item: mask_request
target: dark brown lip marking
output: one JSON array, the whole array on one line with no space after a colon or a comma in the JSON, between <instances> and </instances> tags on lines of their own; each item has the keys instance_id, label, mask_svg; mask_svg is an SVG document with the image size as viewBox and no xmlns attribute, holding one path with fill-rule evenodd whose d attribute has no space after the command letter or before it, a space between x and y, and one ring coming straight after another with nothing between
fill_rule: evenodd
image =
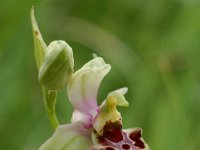
<instances>
[{"instance_id":1,"label":"dark brown lip marking","mask_svg":"<svg viewBox=\"0 0 200 150\"><path fill-rule=\"evenodd\" d=\"M130 145L128 144L124 144L123 143L122 148L127 150L130 149Z\"/></svg>"},{"instance_id":2,"label":"dark brown lip marking","mask_svg":"<svg viewBox=\"0 0 200 150\"><path fill-rule=\"evenodd\" d=\"M104 149L106 150L115 150L115 149L111 147L107 147L107 148Z\"/></svg>"},{"instance_id":3,"label":"dark brown lip marking","mask_svg":"<svg viewBox=\"0 0 200 150\"><path fill-rule=\"evenodd\" d=\"M105 123L103 130L102 128L103 134L102 136L98 135L96 131L94 129L94 133L95 135L96 133L99 144L103 147L100 147L92 150L116 150L114 149L121 150L142 150L146 148L145 143L142 138L142 132L140 128L135 128L131 130L122 130L122 125L120 121L112 122L110 121Z\"/></svg>"},{"instance_id":4,"label":"dark brown lip marking","mask_svg":"<svg viewBox=\"0 0 200 150\"><path fill-rule=\"evenodd\" d=\"M120 122L112 122L110 121L106 123L103 129L103 136L109 140L113 142L118 142L122 140L123 140L122 130L122 126Z\"/></svg>"},{"instance_id":5,"label":"dark brown lip marking","mask_svg":"<svg viewBox=\"0 0 200 150\"><path fill-rule=\"evenodd\" d=\"M142 135L141 137L141 130L139 129L131 133L130 134L129 136L131 140L135 142L135 144L134 145L138 147L143 149L144 148L145 148L144 142L141 140Z\"/></svg>"}]
</instances>

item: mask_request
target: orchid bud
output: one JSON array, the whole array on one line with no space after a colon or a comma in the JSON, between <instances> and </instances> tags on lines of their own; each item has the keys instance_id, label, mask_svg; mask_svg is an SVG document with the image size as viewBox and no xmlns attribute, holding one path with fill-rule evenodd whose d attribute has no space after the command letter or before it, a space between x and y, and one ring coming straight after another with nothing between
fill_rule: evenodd
<instances>
[{"instance_id":1,"label":"orchid bud","mask_svg":"<svg viewBox=\"0 0 200 150\"><path fill-rule=\"evenodd\" d=\"M51 44L47 47L47 51L45 55L43 63L40 68L38 77L39 81L43 87L44 86L47 90L55 90L60 89L67 84L73 73L74 62L72 49L65 41L59 40L58 41L54 41L50 43Z\"/></svg>"}]
</instances>

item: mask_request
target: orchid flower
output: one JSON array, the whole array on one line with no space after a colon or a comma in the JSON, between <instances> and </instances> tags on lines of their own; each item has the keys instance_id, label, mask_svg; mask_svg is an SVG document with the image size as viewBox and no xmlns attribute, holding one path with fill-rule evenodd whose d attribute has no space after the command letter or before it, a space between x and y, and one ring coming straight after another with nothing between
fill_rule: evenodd
<instances>
[{"instance_id":1,"label":"orchid flower","mask_svg":"<svg viewBox=\"0 0 200 150\"><path fill-rule=\"evenodd\" d=\"M50 113L49 114L51 122L55 122L57 123L52 123L55 128L55 132L53 134L38 150L79 150L77 149L86 150L151 150L142 137L142 130L139 128L122 129L122 119L121 115L116 108L118 106L123 106L128 107L129 104L126 100L124 96L127 92L128 88L124 87L109 93L101 105L98 106L97 99L98 90L102 81L111 69L110 65L104 62L103 58L99 57L95 57L74 73L73 68L74 64L72 50L69 45L62 41L53 42L48 46L44 46L46 45L43 40L35 19L33 9L32 10L31 16L32 20L33 31L35 42L36 61L38 58L42 58L35 62L37 62L39 73L39 80L44 90L45 99L47 104L47 109ZM51 93L56 91L64 86L63 81L67 86L67 95L74 109L71 120L71 123L64 125L59 125L58 121L54 117L50 116L52 107L55 114L55 95L48 95Z\"/></svg>"}]
</instances>

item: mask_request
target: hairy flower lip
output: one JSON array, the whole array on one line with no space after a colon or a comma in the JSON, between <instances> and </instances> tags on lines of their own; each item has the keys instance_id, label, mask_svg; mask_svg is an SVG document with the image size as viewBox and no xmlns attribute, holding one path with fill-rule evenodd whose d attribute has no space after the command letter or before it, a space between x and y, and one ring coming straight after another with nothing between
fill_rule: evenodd
<instances>
[{"instance_id":1,"label":"hairy flower lip","mask_svg":"<svg viewBox=\"0 0 200 150\"><path fill-rule=\"evenodd\" d=\"M142 129L136 127L136 128L121 130L121 131L123 138L122 140L114 141L110 140L104 136L100 136L98 137L99 143L90 148L90 150L124 150L150 150L149 146L146 144L142 137ZM118 139L117 137L116 139Z\"/></svg>"},{"instance_id":2,"label":"hairy flower lip","mask_svg":"<svg viewBox=\"0 0 200 150\"><path fill-rule=\"evenodd\" d=\"M118 142L123 140L123 136L121 132L122 128L122 124L121 121L111 122L110 120L108 123L107 121L103 128L103 137L107 138L109 140L114 142Z\"/></svg>"}]
</instances>

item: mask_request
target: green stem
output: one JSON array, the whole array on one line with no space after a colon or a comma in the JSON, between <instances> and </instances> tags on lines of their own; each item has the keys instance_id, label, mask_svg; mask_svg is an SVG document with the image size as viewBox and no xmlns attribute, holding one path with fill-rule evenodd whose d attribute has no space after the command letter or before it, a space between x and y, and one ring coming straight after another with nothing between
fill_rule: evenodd
<instances>
[{"instance_id":1,"label":"green stem","mask_svg":"<svg viewBox=\"0 0 200 150\"><path fill-rule=\"evenodd\" d=\"M57 95L57 91L50 91L46 90L43 86L42 88L43 98L46 111L49 119L54 130L58 127L59 123L59 121L58 121L55 109L56 99Z\"/></svg>"}]
</instances>

